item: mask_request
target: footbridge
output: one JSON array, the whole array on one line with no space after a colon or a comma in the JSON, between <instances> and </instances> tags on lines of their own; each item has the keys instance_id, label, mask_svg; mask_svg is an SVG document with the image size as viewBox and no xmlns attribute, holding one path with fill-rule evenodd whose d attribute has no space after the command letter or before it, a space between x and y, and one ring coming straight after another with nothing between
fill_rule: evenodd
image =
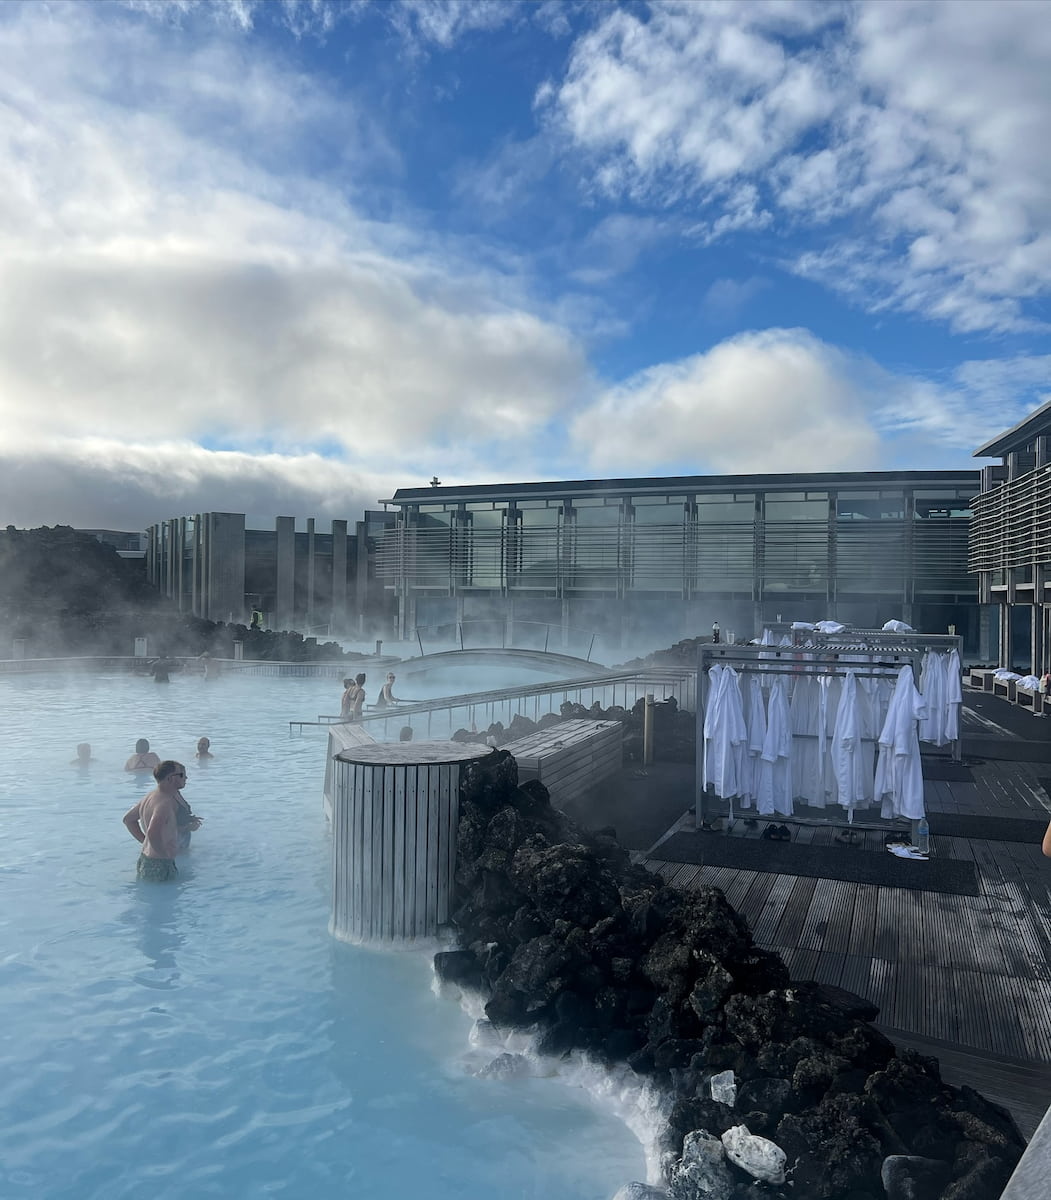
<instances>
[{"instance_id":1,"label":"footbridge","mask_svg":"<svg viewBox=\"0 0 1051 1200\"><path fill-rule=\"evenodd\" d=\"M512 666L535 670L549 678L566 678L595 677L604 673L607 669L589 660L565 653L528 648L496 647L479 647L440 651L404 660L397 666L399 680L408 680L449 665L458 668Z\"/></svg>"}]
</instances>

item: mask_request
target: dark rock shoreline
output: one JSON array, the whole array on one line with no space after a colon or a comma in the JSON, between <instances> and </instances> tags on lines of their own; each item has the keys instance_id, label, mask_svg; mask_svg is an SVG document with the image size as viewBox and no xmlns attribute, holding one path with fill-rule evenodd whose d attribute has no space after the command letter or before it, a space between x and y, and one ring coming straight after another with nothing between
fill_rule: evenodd
<instances>
[{"instance_id":1,"label":"dark rock shoreline","mask_svg":"<svg viewBox=\"0 0 1051 1200\"><path fill-rule=\"evenodd\" d=\"M532 1031L539 1051L556 1057L578 1050L609 1066L624 1064L670 1099L663 1152L667 1191L631 1185L636 1196L668 1194L678 1200L789 1200L997 1200L1025 1145L1008 1113L971 1090L942 1083L936 1060L897 1048L868 1022L876 1011L855 996L809 982L792 982L780 957L755 947L749 929L718 889L681 892L632 862L612 833L587 834L550 805L545 787L533 781L520 785L512 756L500 750L466 769L462 777L453 921L461 948L435 956L438 978L484 997L487 1019L500 1030Z\"/></svg>"}]
</instances>

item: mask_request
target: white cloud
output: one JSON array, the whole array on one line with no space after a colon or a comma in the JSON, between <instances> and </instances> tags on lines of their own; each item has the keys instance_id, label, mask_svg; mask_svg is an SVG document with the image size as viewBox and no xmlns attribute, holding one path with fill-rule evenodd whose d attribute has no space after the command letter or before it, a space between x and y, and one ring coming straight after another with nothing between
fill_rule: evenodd
<instances>
[{"instance_id":1,"label":"white cloud","mask_svg":"<svg viewBox=\"0 0 1051 1200\"><path fill-rule=\"evenodd\" d=\"M518 282L436 239L423 249L414 230L360 219L334 177L315 179L297 162L295 146L346 136L339 160L349 168L385 164L390 152L379 137L355 135L368 125L352 102L340 101L256 48L250 58L238 37L182 42L179 32L134 19L102 27L90 5L49 12L31 5L0 21L0 254L0 418L7 457L23 465L0 488L5 511L26 511L25 496L71 497L63 472L80 482L79 523L103 523L87 513L129 489L200 510L204 501L192 499L194 481L241 512L251 505L230 500L244 485L258 508L264 486L290 490L312 512L331 494L362 496L362 488L333 486L334 476L412 475L439 456L468 472L519 444L588 387L587 364L572 337L520 301ZM258 468L207 447L264 452ZM273 445L288 449L285 458L264 456ZM96 439L85 457L75 439ZM168 447L157 461L144 446ZM19 69L37 54L39 71Z\"/></svg>"},{"instance_id":2,"label":"white cloud","mask_svg":"<svg viewBox=\"0 0 1051 1200\"><path fill-rule=\"evenodd\" d=\"M590 185L655 206L693 202L706 238L781 221L798 232L848 218L791 263L795 269L874 308L889 306L943 320L959 331L1025 329L1038 325L1026 302L1047 295L1051 279L1051 160L1044 151L1051 110L1051 3L1029 2L866 0L851 4L659 4L644 16L625 9L610 9L575 43L563 78L542 88L537 103L580 158Z\"/></svg>"},{"instance_id":3,"label":"white cloud","mask_svg":"<svg viewBox=\"0 0 1051 1200\"><path fill-rule=\"evenodd\" d=\"M229 511L279 515L316 516L354 520L405 481L377 472L347 469L346 465L314 455L253 454L209 451L191 442L52 438L21 442L14 450L5 445L0 451L0 509L4 524L27 526L58 524L136 530L168 517L203 511Z\"/></svg>"},{"instance_id":4,"label":"white cloud","mask_svg":"<svg viewBox=\"0 0 1051 1200\"><path fill-rule=\"evenodd\" d=\"M864 469L878 462L879 439L866 410L865 398L845 358L801 330L772 330L733 337L701 355L647 369L606 393L574 422L572 432L581 450L588 446L593 467L606 474L645 474L658 463L677 462L685 471L718 473Z\"/></svg>"},{"instance_id":5,"label":"white cloud","mask_svg":"<svg viewBox=\"0 0 1051 1200\"><path fill-rule=\"evenodd\" d=\"M899 466L928 467L935 462L965 465L975 447L1019 419L1043 399L1038 390L1047 383L1051 356L967 363L945 381L889 372L864 356L848 354L799 329L772 329L735 335L702 354L652 367L609 389L574 420L571 433L581 453L588 453L593 470L604 475L639 475L674 464L684 473L737 473L885 469L890 461Z\"/></svg>"}]
</instances>

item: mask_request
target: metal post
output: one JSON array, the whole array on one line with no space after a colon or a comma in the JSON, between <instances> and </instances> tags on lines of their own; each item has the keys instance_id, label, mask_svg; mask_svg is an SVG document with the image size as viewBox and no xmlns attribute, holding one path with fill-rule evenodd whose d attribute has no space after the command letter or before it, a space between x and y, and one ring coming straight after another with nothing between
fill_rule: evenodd
<instances>
[{"instance_id":1,"label":"metal post","mask_svg":"<svg viewBox=\"0 0 1051 1200\"><path fill-rule=\"evenodd\" d=\"M425 653L423 647L422 639L420 633L419 627L417 627L416 632L418 643L420 647L421 656L424 656Z\"/></svg>"},{"instance_id":2,"label":"metal post","mask_svg":"<svg viewBox=\"0 0 1051 1200\"><path fill-rule=\"evenodd\" d=\"M644 743L643 752L643 764L651 764L653 760L653 749L654 697L652 693L647 693L645 699L643 734Z\"/></svg>"}]
</instances>

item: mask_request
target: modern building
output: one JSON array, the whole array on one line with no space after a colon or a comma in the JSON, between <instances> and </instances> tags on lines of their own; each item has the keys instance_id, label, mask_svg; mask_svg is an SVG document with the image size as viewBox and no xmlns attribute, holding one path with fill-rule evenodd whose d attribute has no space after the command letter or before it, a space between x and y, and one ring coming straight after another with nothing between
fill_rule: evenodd
<instances>
[{"instance_id":1,"label":"modern building","mask_svg":"<svg viewBox=\"0 0 1051 1200\"><path fill-rule=\"evenodd\" d=\"M971 500L979 486L978 470L677 477L407 488L382 502L396 511L377 543L377 576L396 599L397 637L413 638L417 631L486 624L502 628L508 643L522 644L526 626L558 631L562 646L576 653L595 637L597 658L613 662L625 651L663 645L708 632L714 622L747 638L766 621L836 619L867 629L897 618L927 632L943 632L954 625L969 655L979 659L995 632L979 610L977 581L966 569Z\"/></svg>"},{"instance_id":2,"label":"modern building","mask_svg":"<svg viewBox=\"0 0 1051 1200\"><path fill-rule=\"evenodd\" d=\"M968 566L977 576L981 603L995 606L998 622L999 664L1029 673L1041 674L1051 667L1051 401L975 451L975 457L999 458L1001 463L981 468L980 493L974 500Z\"/></svg>"},{"instance_id":3,"label":"modern building","mask_svg":"<svg viewBox=\"0 0 1051 1200\"><path fill-rule=\"evenodd\" d=\"M211 620L249 624L257 612L263 627L330 637L374 636L390 626L390 599L375 580L372 564L376 533L393 518L383 513L366 513L350 535L347 520L320 521L314 518L279 517L258 519L237 513L203 513L161 521L147 530L146 570L148 579L185 612Z\"/></svg>"}]
</instances>

